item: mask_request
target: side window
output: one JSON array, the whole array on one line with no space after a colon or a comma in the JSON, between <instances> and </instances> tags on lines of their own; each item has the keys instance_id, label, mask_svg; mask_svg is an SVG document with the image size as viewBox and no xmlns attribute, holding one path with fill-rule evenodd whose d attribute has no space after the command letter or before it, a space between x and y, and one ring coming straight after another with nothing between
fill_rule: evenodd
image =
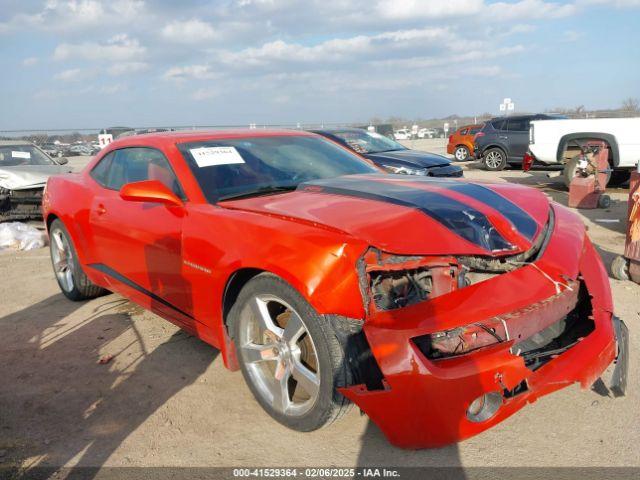
<instances>
[{"instance_id":1,"label":"side window","mask_svg":"<svg viewBox=\"0 0 640 480\"><path fill-rule=\"evenodd\" d=\"M522 119L509 119L508 122L507 130L510 131L520 132L524 132L528 131L528 121L525 119L520 118Z\"/></svg>"},{"instance_id":2,"label":"side window","mask_svg":"<svg viewBox=\"0 0 640 480\"><path fill-rule=\"evenodd\" d=\"M491 123L494 129L497 130L506 130L506 120L504 119L500 119L492 122Z\"/></svg>"},{"instance_id":3,"label":"side window","mask_svg":"<svg viewBox=\"0 0 640 480\"><path fill-rule=\"evenodd\" d=\"M152 148L136 147L131 147L118 150L110 168L106 185L109 189L118 190L128 183L150 180L155 180L159 181L165 185L181 198L185 197L176 176L167 160L161 152Z\"/></svg>"},{"instance_id":4,"label":"side window","mask_svg":"<svg viewBox=\"0 0 640 480\"><path fill-rule=\"evenodd\" d=\"M465 129L460 130L459 134L462 135L467 135L468 131L469 130L465 128Z\"/></svg>"},{"instance_id":5,"label":"side window","mask_svg":"<svg viewBox=\"0 0 640 480\"><path fill-rule=\"evenodd\" d=\"M103 157L97 165L92 169L90 173L91 177L103 187L107 187L107 183L109 171L114 157L116 152L111 152L104 157Z\"/></svg>"},{"instance_id":6,"label":"side window","mask_svg":"<svg viewBox=\"0 0 640 480\"><path fill-rule=\"evenodd\" d=\"M480 128L472 128L469 132L470 135L473 135L477 134L480 130Z\"/></svg>"}]
</instances>

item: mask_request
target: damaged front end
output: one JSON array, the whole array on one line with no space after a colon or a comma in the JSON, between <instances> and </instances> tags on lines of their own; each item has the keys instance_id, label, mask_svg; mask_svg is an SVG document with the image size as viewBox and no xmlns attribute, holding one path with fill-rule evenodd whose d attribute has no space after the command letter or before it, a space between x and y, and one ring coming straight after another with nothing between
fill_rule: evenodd
<instances>
[{"instance_id":1,"label":"damaged front end","mask_svg":"<svg viewBox=\"0 0 640 480\"><path fill-rule=\"evenodd\" d=\"M42 219L42 213L41 208L44 186L12 190L0 187L0 222L9 221L38 220Z\"/></svg>"},{"instance_id":2,"label":"damaged front end","mask_svg":"<svg viewBox=\"0 0 640 480\"><path fill-rule=\"evenodd\" d=\"M618 376L626 381L625 326L613 316L608 277L579 220L562 208L551 209L548 222L528 251L513 256L398 256L370 248L359 261L360 287L367 313L358 358L367 358L368 364L360 375L368 380L342 390L343 394L360 406L385 433L392 443L407 448L436 447L467 438L496 424L538 397L578 381L585 388L592 385L615 358L618 363ZM614 393L624 391L624 385L619 382L611 387ZM357 359L352 362L352 371L360 368Z\"/></svg>"}]
</instances>

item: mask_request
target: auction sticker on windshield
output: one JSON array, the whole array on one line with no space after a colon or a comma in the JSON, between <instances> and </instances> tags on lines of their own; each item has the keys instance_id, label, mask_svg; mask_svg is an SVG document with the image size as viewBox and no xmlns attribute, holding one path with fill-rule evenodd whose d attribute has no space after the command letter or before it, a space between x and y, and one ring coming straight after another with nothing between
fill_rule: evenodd
<instances>
[{"instance_id":1,"label":"auction sticker on windshield","mask_svg":"<svg viewBox=\"0 0 640 480\"><path fill-rule=\"evenodd\" d=\"M13 158L31 159L31 155L30 152L26 151L12 151L11 153Z\"/></svg>"},{"instance_id":2,"label":"auction sticker on windshield","mask_svg":"<svg viewBox=\"0 0 640 480\"><path fill-rule=\"evenodd\" d=\"M197 165L201 168L210 166L214 166L245 163L242 157L236 149L235 147L219 146L221 147L204 147L189 149Z\"/></svg>"}]
</instances>

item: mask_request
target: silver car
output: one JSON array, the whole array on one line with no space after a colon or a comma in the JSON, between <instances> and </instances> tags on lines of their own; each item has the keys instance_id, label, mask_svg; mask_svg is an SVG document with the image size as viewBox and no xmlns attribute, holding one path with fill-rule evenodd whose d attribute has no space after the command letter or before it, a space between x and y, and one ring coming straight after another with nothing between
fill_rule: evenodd
<instances>
[{"instance_id":1,"label":"silver car","mask_svg":"<svg viewBox=\"0 0 640 480\"><path fill-rule=\"evenodd\" d=\"M41 219L41 205L43 191L49 176L72 171L69 167L64 166L68 161L64 157L53 159L36 146L26 141L5 141L0 141L0 222L35 219Z\"/></svg>"}]
</instances>

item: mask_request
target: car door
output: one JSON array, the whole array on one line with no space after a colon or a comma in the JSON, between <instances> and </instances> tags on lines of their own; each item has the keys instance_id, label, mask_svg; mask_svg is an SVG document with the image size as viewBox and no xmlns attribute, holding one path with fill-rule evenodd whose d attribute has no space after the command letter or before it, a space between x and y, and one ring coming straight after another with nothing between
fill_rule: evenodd
<instances>
[{"instance_id":1,"label":"car door","mask_svg":"<svg viewBox=\"0 0 640 480\"><path fill-rule=\"evenodd\" d=\"M508 140L508 160L511 162L521 162L528 148L529 140L529 119L520 117L518 118L509 118L507 122Z\"/></svg>"},{"instance_id":2,"label":"car door","mask_svg":"<svg viewBox=\"0 0 640 480\"><path fill-rule=\"evenodd\" d=\"M191 286L182 273L182 229L184 208L175 206L166 206L158 203L126 201L120 197L119 189L127 183L148 180L159 180L184 200L181 187L168 161L159 150L145 147L131 147L117 150L104 158L90 174L100 185L92 202L90 214L90 226L93 237L96 263L92 267L101 270L113 283L115 289L147 307L188 327L192 313Z\"/></svg>"}]
</instances>

